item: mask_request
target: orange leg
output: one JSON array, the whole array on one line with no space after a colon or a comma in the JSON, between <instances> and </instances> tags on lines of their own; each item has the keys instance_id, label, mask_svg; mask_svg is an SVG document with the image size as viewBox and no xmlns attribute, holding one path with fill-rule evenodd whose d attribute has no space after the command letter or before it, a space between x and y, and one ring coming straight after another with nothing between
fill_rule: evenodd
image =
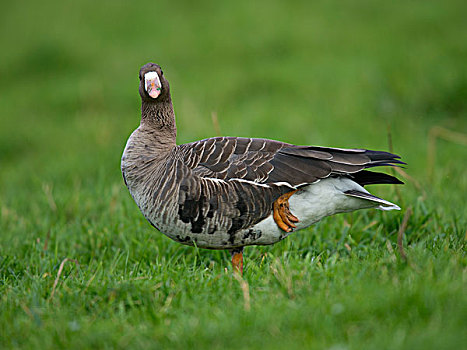
<instances>
[{"instance_id":1,"label":"orange leg","mask_svg":"<svg viewBox=\"0 0 467 350\"><path fill-rule=\"evenodd\" d=\"M298 190L294 190L279 197L273 204L273 217L276 223L283 231L287 232L291 232L296 227L295 223L299 222L299 219L290 212L288 199Z\"/></svg>"},{"instance_id":2,"label":"orange leg","mask_svg":"<svg viewBox=\"0 0 467 350\"><path fill-rule=\"evenodd\" d=\"M239 273L241 277L243 274L243 248L241 248L239 249L231 250L232 261L233 269L235 273Z\"/></svg>"}]
</instances>

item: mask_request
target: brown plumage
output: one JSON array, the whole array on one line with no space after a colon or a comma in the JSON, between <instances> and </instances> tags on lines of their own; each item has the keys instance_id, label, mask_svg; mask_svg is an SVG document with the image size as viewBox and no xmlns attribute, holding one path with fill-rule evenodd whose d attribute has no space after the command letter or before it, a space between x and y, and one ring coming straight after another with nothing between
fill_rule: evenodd
<instances>
[{"instance_id":1,"label":"brown plumage","mask_svg":"<svg viewBox=\"0 0 467 350\"><path fill-rule=\"evenodd\" d=\"M344 149L310 146L299 146L271 140L234 137L217 137L177 146L175 120L168 82L157 64L149 63L141 68L139 90L142 101L142 116L140 125L129 138L122 157L122 172L127 186L141 211L151 224L176 241L205 248L238 250L247 245L272 244L286 237L293 227L304 228L326 216L340 212L372 207L383 209L398 209L395 205L371 195L361 186L377 183L402 183L391 175L364 170L372 167L403 164L395 154L361 149ZM279 198L287 198L284 210L289 210L288 204L289 196L292 212L297 211L298 224L293 224L283 216L292 226L277 226L272 215L274 204ZM289 211L291 219L296 217Z\"/></svg>"}]
</instances>

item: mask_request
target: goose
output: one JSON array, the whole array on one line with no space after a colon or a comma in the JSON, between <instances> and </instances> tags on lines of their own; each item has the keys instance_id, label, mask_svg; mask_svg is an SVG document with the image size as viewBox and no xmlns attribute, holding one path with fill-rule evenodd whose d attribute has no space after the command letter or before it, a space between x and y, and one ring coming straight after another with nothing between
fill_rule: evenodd
<instances>
[{"instance_id":1,"label":"goose","mask_svg":"<svg viewBox=\"0 0 467 350\"><path fill-rule=\"evenodd\" d=\"M215 137L189 143L177 145L175 116L168 82L160 66L154 63L148 63L139 70L139 92L141 99L141 119L139 127L129 136L121 160L121 169L124 181L133 199L148 222L163 234L180 243L207 249L225 249L230 251L234 271L243 274L243 247L253 245L270 245L279 242L294 232L308 227L326 217L334 214L369 208L384 210L401 210L397 205L369 193L363 186L373 184L403 184L396 177L383 173L367 170L379 166L398 166L404 164L397 155L382 151L311 146L301 146L268 139L237 137Z\"/></svg>"}]
</instances>

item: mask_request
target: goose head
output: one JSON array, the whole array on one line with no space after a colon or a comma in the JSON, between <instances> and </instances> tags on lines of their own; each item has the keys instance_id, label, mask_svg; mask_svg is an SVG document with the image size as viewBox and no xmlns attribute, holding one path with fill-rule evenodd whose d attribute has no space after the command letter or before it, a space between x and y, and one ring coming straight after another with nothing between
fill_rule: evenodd
<instances>
[{"instance_id":1,"label":"goose head","mask_svg":"<svg viewBox=\"0 0 467 350\"><path fill-rule=\"evenodd\" d=\"M148 63L142 67L139 72L140 85L139 86L139 92L142 99L148 101L153 101L153 102L165 100L170 97L169 88L169 83L165 78L163 74L162 70L160 66L154 63Z\"/></svg>"}]
</instances>

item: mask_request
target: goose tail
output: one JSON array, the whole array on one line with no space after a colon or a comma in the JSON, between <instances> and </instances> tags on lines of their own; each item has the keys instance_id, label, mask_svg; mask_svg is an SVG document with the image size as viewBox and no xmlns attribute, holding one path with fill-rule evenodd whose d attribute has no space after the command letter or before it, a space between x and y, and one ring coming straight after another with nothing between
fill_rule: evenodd
<instances>
[{"instance_id":1,"label":"goose tail","mask_svg":"<svg viewBox=\"0 0 467 350\"><path fill-rule=\"evenodd\" d=\"M348 196L349 196L366 200L380 204L375 208L386 211L393 210L401 210L401 208L397 205L388 201L375 196L369 193L356 190L349 190L343 193Z\"/></svg>"}]
</instances>

